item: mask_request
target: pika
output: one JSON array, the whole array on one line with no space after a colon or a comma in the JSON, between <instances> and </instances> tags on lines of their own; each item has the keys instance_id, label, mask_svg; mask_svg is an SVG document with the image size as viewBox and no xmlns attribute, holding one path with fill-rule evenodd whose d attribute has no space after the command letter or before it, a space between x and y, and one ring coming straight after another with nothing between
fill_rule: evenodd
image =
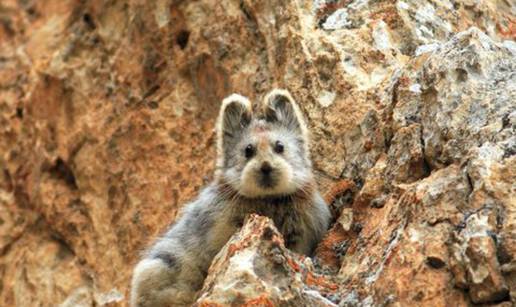
<instances>
[{"instance_id":1,"label":"pika","mask_svg":"<svg viewBox=\"0 0 516 307\"><path fill-rule=\"evenodd\" d=\"M216 168L213 182L206 187L194 201L186 205L181 217L153 245L134 269L132 282L130 303L132 307L163 306L180 306L191 305L203 283L212 260L234 233L241 227L246 216L253 213L271 218L284 237L287 248L309 256L329 226L330 211L317 189L312 171L309 149L308 130L298 106L288 91L276 89L267 94L255 115L248 99L237 94L233 94L223 100L216 126L217 153Z\"/></svg>"}]
</instances>

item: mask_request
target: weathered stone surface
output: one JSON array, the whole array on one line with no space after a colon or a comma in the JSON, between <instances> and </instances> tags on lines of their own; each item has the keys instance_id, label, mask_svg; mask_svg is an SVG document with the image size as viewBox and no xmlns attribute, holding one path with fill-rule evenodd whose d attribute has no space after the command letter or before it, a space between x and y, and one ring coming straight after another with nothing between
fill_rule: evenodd
<instances>
[{"instance_id":1,"label":"weathered stone surface","mask_svg":"<svg viewBox=\"0 0 516 307\"><path fill-rule=\"evenodd\" d=\"M393 110L394 128L405 126L413 122L422 123L422 140L424 144L425 157L431 167L437 168L463 161L470 150L487 142L497 142L510 152L515 140L511 124L503 124L503 118L508 117L514 110L513 96L516 91L514 75L507 72L515 70L515 50L496 44L488 37L476 28L472 28L455 36L448 42L441 46L423 62L422 66L414 73L410 70L398 80L398 102Z\"/></svg>"},{"instance_id":2,"label":"weathered stone surface","mask_svg":"<svg viewBox=\"0 0 516 307\"><path fill-rule=\"evenodd\" d=\"M468 305L470 301L476 303L491 303L514 300L508 293L512 267L506 264L507 273L502 273L502 263L514 263L514 210L516 205L514 159L513 149L515 128L510 119L515 106L516 88L514 50L496 43L475 28L458 34L431 54L418 57L393 79L393 97L385 111L394 120L381 125L393 134L386 154L381 154L373 167L369 169L363 186L352 205L354 222L363 226L358 236L349 235L336 225L318 250L324 264L335 266L335 258L326 253L340 242L347 241L347 254L341 261L339 273L341 282L364 300L371 297L376 304L384 303L387 298L402 305L445 305L452 300L455 305ZM476 230L474 217L485 211L488 215L481 229ZM472 77L457 79L457 67L463 67L463 73ZM474 66L482 70L477 73L472 71Z\"/></svg>"},{"instance_id":3,"label":"weathered stone surface","mask_svg":"<svg viewBox=\"0 0 516 307\"><path fill-rule=\"evenodd\" d=\"M508 290L504 280L500 272L499 264L496 258L496 248L492 238L484 236L470 238L466 252L467 260L469 261L468 274L470 286L470 297L474 303L480 303L497 301L505 299L508 294Z\"/></svg>"},{"instance_id":4,"label":"weathered stone surface","mask_svg":"<svg viewBox=\"0 0 516 307\"><path fill-rule=\"evenodd\" d=\"M256 100L274 86L287 87L297 99L309 123L313 141L311 150L319 185L331 203L336 222L314 258L315 272L306 261L278 246L278 254L299 264L305 274L270 269L270 242L253 236L248 227L234 240L251 244L243 250L265 269L234 304L256 297L258 284L273 288L275 279L294 282L297 288L272 293L274 299L297 293L299 298L350 306L391 304L409 306L469 305L474 302L507 304L516 303L516 85L515 4L507 0L457 1L325 1L217 1L133 0L111 1L30 1L2 0L0 4L0 306L127 305L130 272L141 250L176 217L182 205L210 180L214 158L213 124L222 97L236 91ZM200 294L218 301L229 282L244 280L246 272L228 265L240 252L223 262L221 257L228 254L229 244L219 256L206 285L219 285ZM307 271L334 282L339 288L333 292L309 285Z\"/></svg>"},{"instance_id":5,"label":"weathered stone surface","mask_svg":"<svg viewBox=\"0 0 516 307\"><path fill-rule=\"evenodd\" d=\"M286 305L309 306L337 306L320 294L328 295L336 291L338 287L334 282L323 276L314 272L314 268L310 259L293 253L286 249L282 237L269 219L252 214L245 223L241 231L234 235L213 261L200 296L194 306L225 306L237 304L243 306L277 306Z\"/></svg>"}]
</instances>

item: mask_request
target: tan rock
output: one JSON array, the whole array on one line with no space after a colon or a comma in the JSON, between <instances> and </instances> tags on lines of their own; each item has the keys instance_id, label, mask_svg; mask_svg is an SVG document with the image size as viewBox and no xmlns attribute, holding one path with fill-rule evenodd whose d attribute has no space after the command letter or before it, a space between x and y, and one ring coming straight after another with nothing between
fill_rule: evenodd
<instances>
[{"instance_id":1,"label":"tan rock","mask_svg":"<svg viewBox=\"0 0 516 307\"><path fill-rule=\"evenodd\" d=\"M468 263L468 268L467 275L470 281L469 295L474 303L481 303L499 301L505 299L508 295L508 289L505 283L504 279L501 275L496 257L496 248L494 243L490 237L485 236L481 237L473 237L469 239L468 246L466 250L466 254Z\"/></svg>"},{"instance_id":2,"label":"tan rock","mask_svg":"<svg viewBox=\"0 0 516 307\"><path fill-rule=\"evenodd\" d=\"M316 306L338 306L320 294L328 294L336 291L338 286L325 277L314 272L310 259L293 253L285 248L282 238L270 219L252 214L244 224L241 231L233 236L213 261L199 298L193 306L227 306L231 305L248 306L276 306L283 305Z\"/></svg>"}]
</instances>

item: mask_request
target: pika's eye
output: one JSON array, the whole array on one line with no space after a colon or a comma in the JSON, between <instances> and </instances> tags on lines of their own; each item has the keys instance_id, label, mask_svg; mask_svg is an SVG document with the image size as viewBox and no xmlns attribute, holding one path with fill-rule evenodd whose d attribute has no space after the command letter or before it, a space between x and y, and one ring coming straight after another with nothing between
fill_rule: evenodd
<instances>
[{"instance_id":1,"label":"pika's eye","mask_svg":"<svg viewBox=\"0 0 516 307\"><path fill-rule=\"evenodd\" d=\"M250 144L246 146L245 151L245 157L249 159L250 158L254 156L255 152L255 147L251 144Z\"/></svg>"},{"instance_id":2,"label":"pika's eye","mask_svg":"<svg viewBox=\"0 0 516 307\"><path fill-rule=\"evenodd\" d=\"M282 142L280 141L276 141L274 148L274 151L279 154L283 153L284 151L284 146Z\"/></svg>"}]
</instances>

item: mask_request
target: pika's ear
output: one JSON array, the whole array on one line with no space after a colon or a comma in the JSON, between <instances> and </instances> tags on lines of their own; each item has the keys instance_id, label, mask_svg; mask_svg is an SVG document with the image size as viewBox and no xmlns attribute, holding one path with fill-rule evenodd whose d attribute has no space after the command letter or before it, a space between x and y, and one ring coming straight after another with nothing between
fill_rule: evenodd
<instances>
[{"instance_id":1,"label":"pika's ear","mask_svg":"<svg viewBox=\"0 0 516 307\"><path fill-rule=\"evenodd\" d=\"M243 130L246 127L250 124L252 117L252 110L250 101L247 98L237 94L232 94L223 100L217 122L217 146L218 166L221 167L225 166L229 150L235 147Z\"/></svg>"},{"instance_id":2,"label":"pika's ear","mask_svg":"<svg viewBox=\"0 0 516 307\"><path fill-rule=\"evenodd\" d=\"M291 95L287 90L279 89L275 89L265 96L263 104L263 113L267 121L273 123L277 123L286 127L290 130L299 133L302 137L305 143L308 143L308 130L299 107Z\"/></svg>"}]
</instances>

